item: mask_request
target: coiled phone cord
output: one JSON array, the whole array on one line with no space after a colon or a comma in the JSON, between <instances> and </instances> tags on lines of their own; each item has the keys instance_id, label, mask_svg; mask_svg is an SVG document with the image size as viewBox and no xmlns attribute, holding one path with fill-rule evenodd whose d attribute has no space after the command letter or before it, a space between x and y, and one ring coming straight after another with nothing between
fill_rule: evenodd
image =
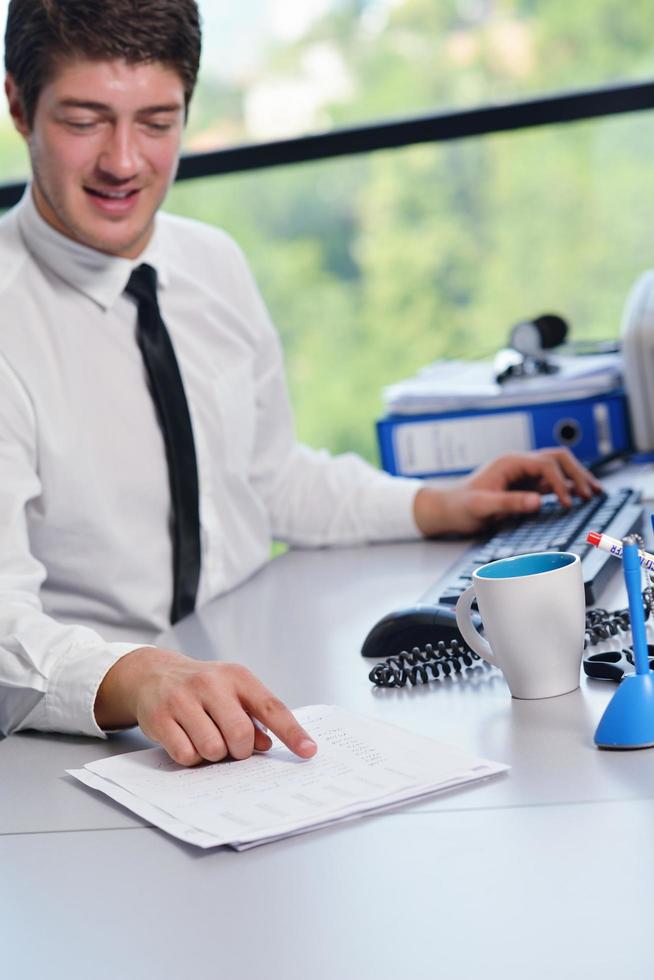
<instances>
[{"instance_id":1,"label":"coiled phone cord","mask_svg":"<svg viewBox=\"0 0 654 980\"><path fill-rule=\"evenodd\" d=\"M415 646L411 652L403 651L397 655L375 665L369 674L369 678L377 687L404 687L408 684L416 685L428 683L433 680L441 680L475 666L486 666L481 657L454 638L448 647L444 641L438 641L435 648L430 644L426 644L424 651Z\"/></svg>"},{"instance_id":2,"label":"coiled phone cord","mask_svg":"<svg viewBox=\"0 0 654 980\"><path fill-rule=\"evenodd\" d=\"M631 627L628 608L612 611L608 611L599 607L586 612L586 646L594 646L603 641L620 634L629 632ZM646 621L650 618L654 602L652 589L650 585L642 592L645 617Z\"/></svg>"}]
</instances>

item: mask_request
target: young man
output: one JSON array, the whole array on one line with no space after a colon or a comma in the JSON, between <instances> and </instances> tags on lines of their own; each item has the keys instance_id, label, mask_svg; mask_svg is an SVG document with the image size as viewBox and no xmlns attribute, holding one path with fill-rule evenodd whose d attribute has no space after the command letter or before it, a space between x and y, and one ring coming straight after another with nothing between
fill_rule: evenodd
<instances>
[{"instance_id":1,"label":"young man","mask_svg":"<svg viewBox=\"0 0 654 980\"><path fill-rule=\"evenodd\" d=\"M10 0L6 34L6 92L13 121L28 145L33 179L21 203L0 222L0 727L4 733L26 727L101 735L107 730L137 723L181 764L248 755L271 744L251 719L262 721L297 754L310 757L317 748L282 703L242 666L202 662L150 645L171 620L245 579L267 560L272 536L303 545L339 544L476 530L487 518L539 508L539 493L510 489L525 480L568 501L570 488L587 497L598 488L595 480L564 450L502 458L467 480L456 491L440 492L381 474L353 455L331 458L295 443L277 337L239 249L219 230L157 213L176 171L185 119L201 55L199 17L192 0Z\"/></svg>"}]
</instances>

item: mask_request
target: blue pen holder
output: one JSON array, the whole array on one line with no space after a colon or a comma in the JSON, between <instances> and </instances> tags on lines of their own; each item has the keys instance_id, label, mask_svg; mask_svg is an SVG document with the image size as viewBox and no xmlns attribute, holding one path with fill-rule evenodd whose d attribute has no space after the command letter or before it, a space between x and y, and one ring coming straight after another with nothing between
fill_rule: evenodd
<instances>
[{"instance_id":1,"label":"blue pen holder","mask_svg":"<svg viewBox=\"0 0 654 980\"><path fill-rule=\"evenodd\" d=\"M595 743L602 748L624 749L645 748L654 746L654 675L651 671L647 674L632 674L624 677L607 707L595 732Z\"/></svg>"}]
</instances>

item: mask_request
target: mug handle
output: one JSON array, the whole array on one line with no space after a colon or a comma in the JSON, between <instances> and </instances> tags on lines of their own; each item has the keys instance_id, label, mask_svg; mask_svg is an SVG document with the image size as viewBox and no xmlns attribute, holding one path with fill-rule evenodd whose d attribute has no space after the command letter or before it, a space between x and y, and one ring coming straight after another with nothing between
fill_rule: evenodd
<instances>
[{"instance_id":1,"label":"mug handle","mask_svg":"<svg viewBox=\"0 0 654 980\"><path fill-rule=\"evenodd\" d=\"M460 596L456 605L456 619L458 628L469 647L490 664L494 666L499 666L486 639L482 637L473 624L470 615L472 604L475 598L474 586L469 586Z\"/></svg>"}]
</instances>

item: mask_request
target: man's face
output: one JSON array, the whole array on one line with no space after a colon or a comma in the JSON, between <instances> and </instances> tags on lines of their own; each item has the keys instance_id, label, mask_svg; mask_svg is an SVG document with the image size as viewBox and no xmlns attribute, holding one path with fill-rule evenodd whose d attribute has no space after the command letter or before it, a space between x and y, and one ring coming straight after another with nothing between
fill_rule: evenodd
<instances>
[{"instance_id":1,"label":"man's face","mask_svg":"<svg viewBox=\"0 0 654 980\"><path fill-rule=\"evenodd\" d=\"M184 91L180 75L158 63L132 65L120 60L98 61L77 60L64 63L40 93L32 127L27 126L12 78L7 79L6 88L14 122L27 141L32 165L34 198L39 212L49 224L70 238L108 254L134 258L140 254L151 236L154 218L175 175L184 123Z\"/></svg>"}]
</instances>

